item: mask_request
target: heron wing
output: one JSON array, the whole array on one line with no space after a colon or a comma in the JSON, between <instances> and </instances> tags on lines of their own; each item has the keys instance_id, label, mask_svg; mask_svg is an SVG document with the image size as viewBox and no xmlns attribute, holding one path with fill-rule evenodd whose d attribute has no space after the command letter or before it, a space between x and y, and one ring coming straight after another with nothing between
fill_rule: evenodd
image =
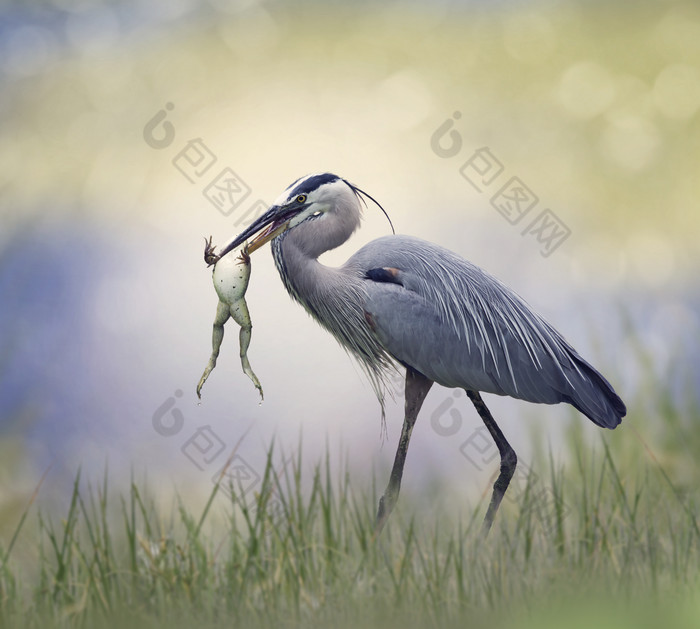
<instances>
[{"instance_id":1,"label":"heron wing","mask_svg":"<svg viewBox=\"0 0 700 629\"><path fill-rule=\"evenodd\" d=\"M566 342L564 338L513 291L475 265L446 249L420 239L404 236L388 236L371 242L356 253L347 264L365 277L367 297L364 307L368 324L382 345L398 360L443 385L507 395L532 402L548 403L569 402L600 426L615 427L625 413L624 405L609 383Z\"/></svg>"}]
</instances>

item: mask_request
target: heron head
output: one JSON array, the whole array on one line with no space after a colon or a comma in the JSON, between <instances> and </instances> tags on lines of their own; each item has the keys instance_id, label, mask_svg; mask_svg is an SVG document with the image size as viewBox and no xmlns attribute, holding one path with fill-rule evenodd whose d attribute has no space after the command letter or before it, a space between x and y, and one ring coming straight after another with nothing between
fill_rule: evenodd
<instances>
[{"instance_id":1,"label":"heron head","mask_svg":"<svg viewBox=\"0 0 700 629\"><path fill-rule=\"evenodd\" d=\"M286 189L269 209L221 250L217 257L222 257L252 237L247 251L251 253L273 239L303 223L321 219L330 212L341 212L346 219L359 223L360 209L360 201L364 202L363 196L373 201L386 213L374 199L352 184L338 176L331 173L311 175L298 179Z\"/></svg>"}]
</instances>

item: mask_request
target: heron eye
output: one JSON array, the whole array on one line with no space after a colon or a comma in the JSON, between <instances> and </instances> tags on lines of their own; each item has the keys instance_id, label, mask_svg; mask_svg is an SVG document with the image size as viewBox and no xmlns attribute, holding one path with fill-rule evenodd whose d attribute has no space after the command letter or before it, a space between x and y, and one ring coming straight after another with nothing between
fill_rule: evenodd
<instances>
[{"instance_id":1,"label":"heron eye","mask_svg":"<svg viewBox=\"0 0 700 629\"><path fill-rule=\"evenodd\" d=\"M301 194L300 196L299 194L296 198L297 203L302 204L306 201L307 197L305 194Z\"/></svg>"}]
</instances>

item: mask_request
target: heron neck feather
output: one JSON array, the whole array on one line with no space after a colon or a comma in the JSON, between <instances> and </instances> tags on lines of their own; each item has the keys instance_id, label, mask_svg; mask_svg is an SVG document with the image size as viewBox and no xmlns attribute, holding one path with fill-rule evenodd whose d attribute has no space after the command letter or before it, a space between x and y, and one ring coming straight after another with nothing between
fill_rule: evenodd
<instances>
[{"instance_id":1,"label":"heron neck feather","mask_svg":"<svg viewBox=\"0 0 700 629\"><path fill-rule=\"evenodd\" d=\"M358 360L370 379L378 398L383 405L384 374L392 366L392 360L371 333L366 323L363 306L366 298L363 274L356 266L348 264L335 268L318 262L317 256L336 245L311 249L309 245L313 240L313 224L331 217L328 215L322 219L310 221L308 225L299 225L273 241L273 255L282 280L289 294L303 306L312 317L335 337L338 342ZM348 227L349 223L338 222L332 238L327 238L326 242L344 243L355 228ZM341 226L346 230L341 233Z\"/></svg>"}]
</instances>

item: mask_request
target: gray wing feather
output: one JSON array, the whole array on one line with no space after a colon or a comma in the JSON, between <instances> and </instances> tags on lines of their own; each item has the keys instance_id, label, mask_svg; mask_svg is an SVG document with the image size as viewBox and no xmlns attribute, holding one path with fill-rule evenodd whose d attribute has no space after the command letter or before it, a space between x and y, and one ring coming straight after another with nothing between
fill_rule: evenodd
<instances>
[{"instance_id":1,"label":"gray wing feather","mask_svg":"<svg viewBox=\"0 0 700 629\"><path fill-rule=\"evenodd\" d=\"M362 274L377 267L396 269L391 282L367 281L365 310L374 333L382 344L395 358L444 386L458 387L509 396L533 402L548 403L569 402L600 426L615 427L625 413L624 405L609 383L567 343L561 335L529 307L523 299L485 271L448 250L420 239L404 236L389 236L373 241L358 251L348 262L348 268Z\"/></svg>"}]
</instances>

